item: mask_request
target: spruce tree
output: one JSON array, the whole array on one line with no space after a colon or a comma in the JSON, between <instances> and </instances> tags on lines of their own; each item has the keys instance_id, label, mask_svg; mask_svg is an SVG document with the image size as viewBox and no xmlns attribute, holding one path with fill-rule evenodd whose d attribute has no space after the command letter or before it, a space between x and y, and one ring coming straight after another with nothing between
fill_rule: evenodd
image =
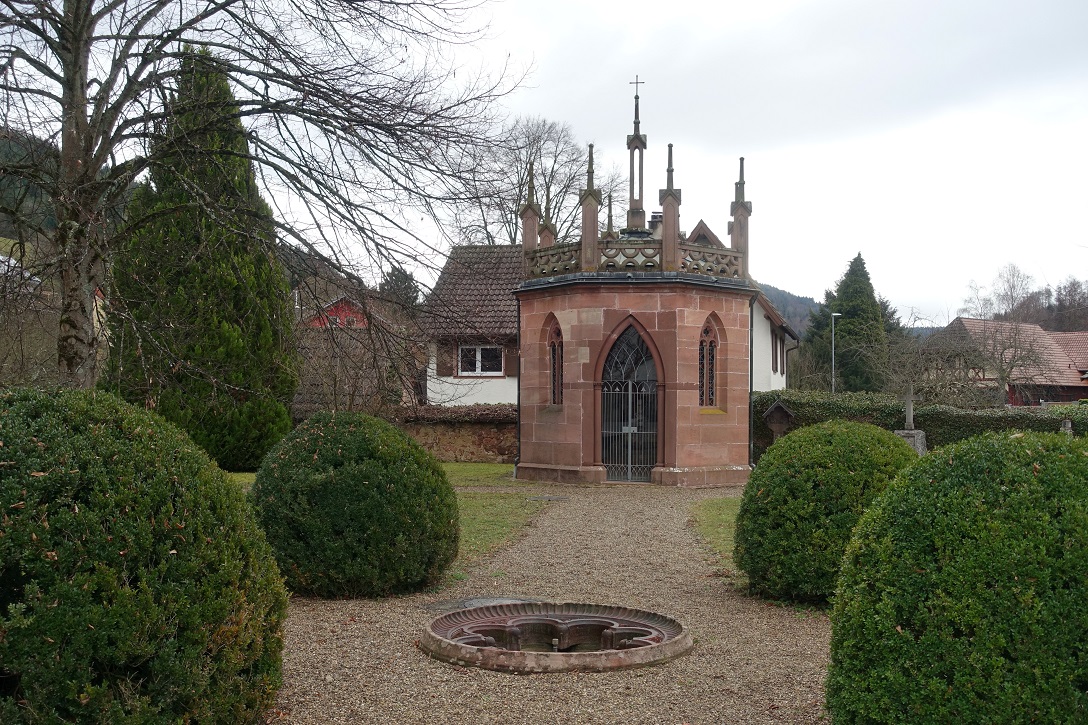
<instances>
[{"instance_id":1,"label":"spruce tree","mask_svg":"<svg viewBox=\"0 0 1088 725\"><path fill-rule=\"evenodd\" d=\"M834 291L826 291L824 303L812 313L805 341L809 354L819 368L831 371L831 313L840 313L835 322L835 336L837 389L843 391L878 391L882 389L888 366L887 334L881 308L860 252L850 263L845 274L838 282Z\"/></svg>"},{"instance_id":2,"label":"spruce tree","mask_svg":"<svg viewBox=\"0 0 1088 725\"><path fill-rule=\"evenodd\" d=\"M297 366L292 335L292 305L286 276L274 253L274 224L269 206L260 198L237 105L227 79L209 53L190 53L183 61L177 87L159 144L166 144L165 162L151 167L149 182L137 187L127 210L130 229L114 261L109 385L129 401L149 407L181 427L226 470L255 470L268 449L292 427L288 406L297 384Z\"/></svg>"}]
</instances>

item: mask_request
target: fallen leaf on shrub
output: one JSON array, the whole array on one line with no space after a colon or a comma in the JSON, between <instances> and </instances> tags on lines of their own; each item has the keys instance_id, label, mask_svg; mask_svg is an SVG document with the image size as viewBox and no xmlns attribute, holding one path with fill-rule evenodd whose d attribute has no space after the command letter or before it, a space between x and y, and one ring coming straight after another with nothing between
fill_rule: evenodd
<instances>
[{"instance_id":1,"label":"fallen leaf on shrub","mask_svg":"<svg viewBox=\"0 0 1088 725\"><path fill-rule=\"evenodd\" d=\"M90 696L85 693L79 696L79 700L82 705L87 705L90 701Z\"/></svg>"},{"instance_id":2,"label":"fallen leaf on shrub","mask_svg":"<svg viewBox=\"0 0 1088 725\"><path fill-rule=\"evenodd\" d=\"M58 559L56 551L48 551L44 553L46 559L54 561Z\"/></svg>"},{"instance_id":3,"label":"fallen leaf on shrub","mask_svg":"<svg viewBox=\"0 0 1088 725\"><path fill-rule=\"evenodd\" d=\"M172 554L177 554L177 550L175 549L173 549L168 552L168 553L174 555Z\"/></svg>"},{"instance_id":4,"label":"fallen leaf on shrub","mask_svg":"<svg viewBox=\"0 0 1088 725\"><path fill-rule=\"evenodd\" d=\"M46 475L46 473L44 472L32 472L28 475L30 475L34 477L40 477Z\"/></svg>"},{"instance_id":5,"label":"fallen leaf on shrub","mask_svg":"<svg viewBox=\"0 0 1088 725\"><path fill-rule=\"evenodd\" d=\"M19 509L25 508L25 501L21 501L14 504L13 504L8 508Z\"/></svg>"},{"instance_id":6,"label":"fallen leaf on shrub","mask_svg":"<svg viewBox=\"0 0 1088 725\"><path fill-rule=\"evenodd\" d=\"M898 633L902 633L903 630L902 629L901 625L896 625L896 627L895 628Z\"/></svg>"}]
</instances>

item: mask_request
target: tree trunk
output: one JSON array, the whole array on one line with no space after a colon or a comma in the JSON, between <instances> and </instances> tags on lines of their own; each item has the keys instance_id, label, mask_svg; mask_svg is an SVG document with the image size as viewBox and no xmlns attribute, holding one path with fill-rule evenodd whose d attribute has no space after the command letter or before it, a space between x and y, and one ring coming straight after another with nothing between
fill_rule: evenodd
<instances>
[{"instance_id":1,"label":"tree trunk","mask_svg":"<svg viewBox=\"0 0 1088 725\"><path fill-rule=\"evenodd\" d=\"M58 366L62 382L68 386L87 389L96 385L100 322L98 318L97 296L100 280L101 259L90 237L89 224L71 218L70 214L58 215L58 220L69 217L62 221L58 236L61 258L62 301L58 340Z\"/></svg>"},{"instance_id":2,"label":"tree trunk","mask_svg":"<svg viewBox=\"0 0 1088 725\"><path fill-rule=\"evenodd\" d=\"M65 0L59 57L63 65L61 140L56 189L54 195L58 227L56 237L62 288L62 298L58 340L58 367L62 382L72 387L89 388L94 386L97 376L98 325L96 299L98 291L101 262L96 236L98 232L95 216L101 205L95 194L97 169L93 168L93 134L89 132L88 73L92 35L91 6L84 0Z\"/></svg>"}]
</instances>

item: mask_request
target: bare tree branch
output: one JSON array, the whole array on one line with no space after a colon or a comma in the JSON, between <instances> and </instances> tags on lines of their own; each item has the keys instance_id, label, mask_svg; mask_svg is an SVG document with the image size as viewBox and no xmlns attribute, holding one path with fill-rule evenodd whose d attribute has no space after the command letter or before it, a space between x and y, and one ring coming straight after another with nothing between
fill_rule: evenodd
<instances>
[{"instance_id":1,"label":"bare tree branch","mask_svg":"<svg viewBox=\"0 0 1088 725\"><path fill-rule=\"evenodd\" d=\"M182 58L194 50L211 50L230 79L239 114L248 129L251 160L279 212L280 233L353 274L433 252L425 238L450 205L462 205L477 192L476 162L496 146L494 101L510 90L511 81L472 73L456 66L450 48L478 37L463 21L476 3L460 0L66 0L0 0L0 122L6 129L57 143L55 165L0 163L0 174L39 186L51 202L57 223L27 230L26 234L47 239L62 283L58 362L63 378L71 385L93 385L102 330L95 322L97 295L106 290L114 241L142 222L121 215L131 186L148 167L188 149L157 147ZM422 229L409 220L430 219Z\"/></svg>"}]
</instances>

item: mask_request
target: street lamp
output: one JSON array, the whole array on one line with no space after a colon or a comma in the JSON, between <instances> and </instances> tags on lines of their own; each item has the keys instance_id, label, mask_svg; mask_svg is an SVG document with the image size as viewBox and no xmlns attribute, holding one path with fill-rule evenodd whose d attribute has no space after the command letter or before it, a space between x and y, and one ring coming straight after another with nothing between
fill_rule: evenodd
<instances>
[{"instance_id":1,"label":"street lamp","mask_svg":"<svg viewBox=\"0 0 1088 725\"><path fill-rule=\"evenodd\" d=\"M835 343L835 318L842 316L842 313L831 313L831 331L832 335L831 346L831 391L834 395L836 384L836 366Z\"/></svg>"}]
</instances>

